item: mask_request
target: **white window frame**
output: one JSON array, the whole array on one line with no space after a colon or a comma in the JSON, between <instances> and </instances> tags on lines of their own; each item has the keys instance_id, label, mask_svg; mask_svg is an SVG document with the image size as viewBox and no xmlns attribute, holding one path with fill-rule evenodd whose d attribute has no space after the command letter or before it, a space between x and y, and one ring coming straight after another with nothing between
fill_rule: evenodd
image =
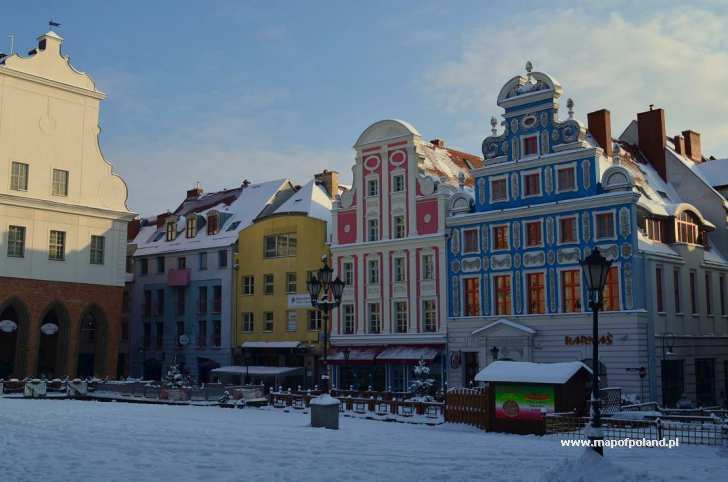
<instances>
[{"instance_id":1,"label":"white window frame","mask_svg":"<svg viewBox=\"0 0 728 482\"><path fill-rule=\"evenodd\" d=\"M352 303L347 303L342 306L343 312L343 328L344 334L354 334L356 330L355 324L356 318L356 314L355 305ZM347 324L350 323L351 330L347 330ZM347 311L350 309L350 312Z\"/></svg>"},{"instance_id":2,"label":"white window frame","mask_svg":"<svg viewBox=\"0 0 728 482\"><path fill-rule=\"evenodd\" d=\"M367 302L367 333L374 334L379 334L383 333L382 321L381 312L381 303L377 302ZM374 332L372 329L372 315L376 313L377 323L379 330ZM376 310L372 310L372 306L376 306L378 308Z\"/></svg>"},{"instance_id":3,"label":"white window frame","mask_svg":"<svg viewBox=\"0 0 728 482\"><path fill-rule=\"evenodd\" d=\"M524 312L529 315L544 315L548 314L549 304L547 271L544 269L532 269L530 270L524 270L522 278L522 287ZM530 312L528 282L528 275L533 274L539 274L539 273L543 275L544 287L544 313L534 313Z\"/></svg>"},{"instance_id":4,"label":"white window frame","mask_svg":"<svg viewBox=\"0 0 728 482\"><path fill-rule=\"evenodd\" d=\"M392 257L392 265L393 279L394 283L406 283L407 279L406 259L405 256L398 256L400 255ZM397 267L398 263L401 263L400 270L402 278L398 279L397 274Z\"/></svg>"},{"instance_id":5,"label":"white window frame","mask_svg":"<svg viewBox=\"0 0 728 482\"><path fill-rule=\"evenodd\" d=\"M391 176L391 193L397 193L406 192L406 179L405 175L403 171L394 171ZM402 189L395 189L396 185L395 178L402 179Z\"/></svg>"},{"instance_id":6,"label":"white window frame","mask_svg":"<svg viewBox=\"0 0 728 482\"><path fill-rule=\"evenodd\" d=\"M460 294L461 301L462 317L479 317L486 316L483 309L483 281L480 276L476 275L470 275L461 277L460 286L461 296ZM478 282L478 315L470 315L465 313L465 304L466 294L465 285L467 279L476 279Z\"/></svg>"},{"instance_id":7,"label":"white window frame","mask_svg":"<svg viewBox=\"0 0 728 482\"><path fill-rule=\"evenodd\" d=\"M344 261L342 264L342 276L346 286L352 286L354 282L354 265L353 261Z\"/></svg>"},{"instance_id":8,"label":"white window frame","mask_svg":"<svg viewBox=\"0 0 728 482\"><path fill-rule=\"evenodd\" d=\"M254 331L254 312L242 312L242 331L246 333L250 333Z\"/></svg>"},{"instance_id":9,"label":"white window frame","mask_svg":"<svg viewBox=\"0 0 728 482\"><path fill-rule=\"evenodd\" d=\"M558 164L554 166L554 186L556 194L575 192L579 190L577 163L575 162L568 163ZM559 184L559 171L565 169L572 169L574 173L574 184L573 188L567 189L560 189Z\"/></svg>"},{"instance_id":10,"label":"white window frame","mask_svg":"<svg viewBox=\"0 0 728 482\"><path fill-rule=\"evenodd\" d=\"M510 223L499 223L490 225L491 251L494 252L503 252L511 250L511 240ZM494 233L496 228L505 226L507 237L507 248L495 248L496 237Z\"/></svg>"},{"instance_id":11,"label":"white window frame","mask_svg":"<svg viewBox=\"0 0 728 482\"><path fill-rule=\"evenodd\" d=\"M592 211L592 222L594 237L595 240L600 241L604 241L617 240L617 215L615 209L608 209L604 210ZM612 214L612 219L613 235L609 237L599 237L598 229L597 216L600 214Z\"/></svg>"},{"instance_id":12,"label":"white window frame","mask_svg":"<svg viewBox=\"0 0 728 482\"><path fill-rule=\"evenodd\" d=\"M422 332L429 333L436 333L438 330L438 304L436 298L421 298L422 320ZM433 330L426 330L427 322L427 311L424 305L429 302L432 302L433 306L433 310L432 311L434 319L433 320Z\"/></svg>"},{"instance_id":13,"label":"white window frame","mask_svg":"<svg viewBox=\"0 0 728 482\"><path fill-rule=\"evenodd\" d=\"M367 285L378 285L380 281L380 264L379 259L367 259L367 272L366 277ZM376 265L376 280L372 281L371 275L373 271L372 269L372 265Z\"/></svg>"},{"instance_id":14,"label":"white window frame","mask_svg":"<svg viewBox=\"0 0 728 482\"><path fill-rule=\"evenodd\" d=\"M70 175L69 171L61 169L52 168L51 181L51 196L66 197L68 196L69 181ZM65 179L61 180L57 180L56 177L57 173L58 175L65 174Z\"/></svg>"},{"instance_id":15,"label":"white window frame","mask_svg":"<svg viewBox=\"0 0 728 482\"><path fill-rule=\"evenodd\" d=\"M244 296L253 296L255 293L255 279L254 275L243 275L242 278L242 291ZM248 280L250 281L248 284Z\"/></svg>"},{"instance_id":16,"label":"white window frame","mask_svg":"<svg viewBox=\"0 0 728 482\"><path fill-rule=\"evenodd\" d=\"M8 232L8 241L7 256L15 258L24 258L27 232L27 226L9 225ZM14 227L17 233L21 233L21 240L16 237L11 239L11 233Z\"/></svg>"},{"instance_id":17,"label":"white window frame","mask_svg":"<svg viewBox=\"0 0 728 482\"><path fill-rule=\"evenodd\" d=\"M579 221L580 216L577 214L569 214L569 215L556 216L556 242L557 246L577 244L580 244ZM566 218L575 218L575 240L572 242L561 242L561 220Z\"/></svg>"},{"instance_id":18,"label":"white window frame","mask_svg":"<svg viewBox=\"0 0 728 482\"><path fill-rule=\"evenodd\" d=\"M409 308L407 300L399 298L392 301L392 308L393 332L400 334L409 332ZM399 313L396 308L400 305L404 305L404 312L405 330L400 332L399 328Z\"/></svg>"},{"instance_id":19,"label":"white window frame","mask_svg":"<svg viewBox=\"0 0 728 482\"><path fill-rule=\"evenodd\" d=\"M542 182L542 178L541 169L534 169L521 172L521 190L522 198L525 199L539 197L543 195ZM538 193L534 194L526 194L525 186L526 186L525 178L531 175L538 175Z\"/></svg>"},{"instance_id":20,"label":"white window frame","mask_svg":"<svg viewBox=\"0 0 728 482\"><path fill-rule=\"evenodd\" d=\"M90 264L99 265L104 265L105 257L105 237L100 235L91 235L89 244L90 256L89 260ZM98 246L94 247L94 240L100 240L100 249Z\"/></svg>"},{"instance_id":21,"label":"white window frame","mask_svg":"<svg viewBox=\"0 0 728 482\"><path fill-rule=\"evenodd\" d=\"M17 161L11 161L10 188L10 190L23 192L27 192L29 185L29 164ZM18 172L17 174L13 172L16 165L18 166ZM24 169L23 177L20 174L20 169Z\"/></svg>"},{"instance_id":22,"label":"white window frame","mask_svg":"<svg viewBox=\"0 0 728 482\"><path fill-rule=\"evenodd\" d=\"M466 228L462 229L461 238L461 251L463 255L468 254L473 254L480 253L480 229L476 227L471 228ZM466 251L465 246L465 231L471 232L469 231L475 231L476 235L476 249L473 251Z\"/></svg>"},{"instance_id":23,"label":"white window frame","mask_svg":"<svg viewBox=\"0 0 728 482\"><path fill-rule=\"evenodd\" d=\"M405 215L401 214L397 214L392 217L393 231L393 239L402 239L406 237L406 219ZM397 223L398 220L401 220L401 236L399 235L398 230L399 227Z\"/></svg>"},{"instance_id":24,"label":"white window frame","mask_svg":"<svg viewBox=\"0 0 728 482\"><path fill-rule=\"evenodd\" d=\"M542 218L537 220L533 220L523 221L522 225L523 227L523 234L522 236L524 249L530 249L543 248L545 243L544 236L544 223ZM528 243L528 231L527 224L539 224L540 236L540 244L530 245Z\"/></svg>"},{"instance_id":25,"label":"white window frame","mask_svg":"<svg viewBox=\"0 0 728 482\"><path fill-rule=\"evenodd\" d=\"M379 241L381 238L381 231L379 223L379 218L372 217L367 219L367 229L366 233L368 242ZM376 223L376 236L372 237L372 222Z\"/></svg>"},{"instance_id":26,"label":"white window frame","mask_svg":"<svg viewBox=\"0 0 728 482\"><path fill-rule=\"evenodd\" d=\"M381 190L381 183L378 176L368 176L365 180L365 193L367 198L378 198ZM370 185L372 182L376 183L376 194L370 194Z\"/></svg>"},{"instance_id":27,"label":"white window frame","mask_svg":"<svg viewBox=\"0 0 728 482\"><path fill-rule=\"evenodd\" d=\"M433 281L435 278L435 258L434 253L421 253L420 259L421 273L421 281ZM425 265L429 264L430 268L429 270L425 270ZM427 263L425 261L426 258L431 260L431 264ZM432 275L427 278L426 274L428 272Z\"/></svg>"},{"instance_id":28,"label":"white window frame","mask_svg":"<svg viewBox=\"0 0 728 482\"><path fill-rule=\"evenodd\" d=\"M267 311L263 312L263 331L269 333L274 331L275 325L275 315L273 311ZM270 329L267 328L269 328L268 323L270 323ZM268 315L270 315L270 319L268 319Z\"/></svg>"},{"instance_id":29,"label":"white window frame","mask_svg":"<svg viewBox=\"0 0 728 482\"><path fill-rule=\"evenodd\" d=\"M504 175L490 176L488 181L489 183L489 197L490 203L509 202L510 198L508 176L509 175L505 174ZM493 194L494 192L493 187L493 183L501 180L505 182L505 198L501 199L494 199Z\"/></svg>"},{"instance_id":30,"label":"white window frame","mask_svg":"<svg viewBox=\"0 0 728 482\"><path fill-rule=\"evenodd\" d=\"M298 332L298 325L297 314L296 310L286 310L286 332Z\"/></svg>"},{"instance_id":31,"label":"white window frame","mask_svg":"<svg viewBox=\"0 0 728 482\"><path fill-rule=\"evenodd\" d=\"M65 253L65 249L67 244L67 233L64 231L55 230L51 229L49 233L49 242L48 259L52 261L66 261ZM53 243L53 233L60 233L62 240L59 242ZM60 256L53 256L51 251L55 248L58 252L58 247L60 247Z\"/></svg>"},{"instance_id":32,"label":"white window frame","mask_svg":"<svg viewBox=\"0 0 728 482\"><path fill-rule=\"evenodd\" d=\"M514 278L512 271L502 271L500 272L493 272L491 275L490 289L492 290L491 303L491 312L492 316L514 316L515 312L515 301ZM497 314L497 293L496 278L503 276L510 278L509 286L510 284L510 314Z\"/></svg>"},{"instance_id":33,"label":"white window frame","mask_svg":"<svg viewBox=\"0 0 728 482\"><path fill-rule=\"evenodd\" d=\"M520 149L519 153L520 155L519 160L528 160L535 159L540 157L540 136L536 133L530 133L528 134L523 134L519 136ZM525 140L534 137L536 140L536 152L532 154L524 155L524 150Z\"/></svg>"},{"instance_id":34,"label":"white window frame","mask_svg":"<svg viewBox=\"0 0 728 482\"><path fill-rule=\"evenodd\" d=\"M558 313L570 315L585 313L585 312L584 282L582 269L577 263L576 265L559 267L556 271L557 280L556 281L557 293L555 294L558 298L557 299ZM564 301L563 285L562 280L562 273L566 271L577 271L579 274L579 278L580 286L579 284L580 302L580 311L572 312L565 312L563 303Z\"/></svg>"}]
</instances>

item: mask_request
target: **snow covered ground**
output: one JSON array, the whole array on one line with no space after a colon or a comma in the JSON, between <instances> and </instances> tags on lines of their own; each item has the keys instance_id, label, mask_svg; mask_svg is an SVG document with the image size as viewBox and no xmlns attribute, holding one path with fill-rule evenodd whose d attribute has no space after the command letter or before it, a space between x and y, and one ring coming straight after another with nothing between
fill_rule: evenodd
<instances>
[{"instance_id":1,"label":"snow covered ground","mask_svg":"<svg viewBox=\"0 0 728 482\"><path fill-rule=\"evenodd\" d=\"M277 409L224 409L213 407L137 405L131 403L0 399L0 481L82 481L294 480L377 480L468 480L499 481L578 480L578 476L588 476L588 480L689 480L712 481L724 480L728 469L728 449L692 446L675 448L606 449L608 473L588 473L589 458L581 459L584 448L562 448L557 439L487 433L466 426L446 424L433 427L347 418L342 418L340 431L308 428L309 416L297 411L286 413Z\"/></svg>"}]
</instances>

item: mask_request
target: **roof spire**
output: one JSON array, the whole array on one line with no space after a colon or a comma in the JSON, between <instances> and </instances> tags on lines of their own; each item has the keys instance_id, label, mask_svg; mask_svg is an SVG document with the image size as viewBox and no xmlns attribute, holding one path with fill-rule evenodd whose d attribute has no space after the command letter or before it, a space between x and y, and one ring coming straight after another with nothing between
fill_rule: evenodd
<instances>
[{"instance_id":1,"label":"roof spire","mask_svg":"<svg viewBox=\"0 0 728 482\"><path fill-rule=\"evenodd\" d=\"M573 119L574 117L574 108L575 104L572 98L568 98L567 103L567 104L569 119Z\"/></svg>"},{"instance_id":2,"label":"roof spire","mask_svg":"<svg viewBox=\"0 0 728 482\"><path fill-rule=\"evenodd\" d=\"M497 132L497 120L495 116L492 116L490 120L491 130L492 135L495 136L496 136Z\"/></svg>"}]
</instances>

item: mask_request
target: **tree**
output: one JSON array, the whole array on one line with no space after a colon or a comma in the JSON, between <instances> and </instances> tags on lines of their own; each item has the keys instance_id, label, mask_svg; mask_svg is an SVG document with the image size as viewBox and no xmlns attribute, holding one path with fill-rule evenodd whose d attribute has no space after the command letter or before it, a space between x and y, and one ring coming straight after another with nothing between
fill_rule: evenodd
<instances>
[{"instance_id":1,"label":"tree","mask_svg":"<svg viewBox=\"0 0 728 482\"><path fill-rule=\"evenodd\" d=\"M414 369L415 380L411 381L409 389L414 395L413 399L421 401L433 401L432 392L436 381L431 376L431 369L425 364L424 359L421 358Z\"/></svg>"}]
</instances>

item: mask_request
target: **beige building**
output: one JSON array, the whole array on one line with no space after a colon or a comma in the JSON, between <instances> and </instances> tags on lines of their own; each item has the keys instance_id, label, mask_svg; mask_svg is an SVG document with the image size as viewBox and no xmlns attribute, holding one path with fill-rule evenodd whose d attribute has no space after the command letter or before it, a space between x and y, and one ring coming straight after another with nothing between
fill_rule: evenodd
<instances>
[{"instance_id":1,"label":"beige building","mask_svg":"<svg viewBox=\"0 0 728 482\"><path fill-rule=\"evenodd\" d=\"M52 31L38 38L38 47L25 56L0 56L0 377L11 375L116 375L118 340L121 334L119 321L125 272L127 222L134 216L126 206L127 187L104 158L99 145L99 102L105 98L88 75L75 70L61 51L62 38Z\"/></svg>"}]
</instances>

